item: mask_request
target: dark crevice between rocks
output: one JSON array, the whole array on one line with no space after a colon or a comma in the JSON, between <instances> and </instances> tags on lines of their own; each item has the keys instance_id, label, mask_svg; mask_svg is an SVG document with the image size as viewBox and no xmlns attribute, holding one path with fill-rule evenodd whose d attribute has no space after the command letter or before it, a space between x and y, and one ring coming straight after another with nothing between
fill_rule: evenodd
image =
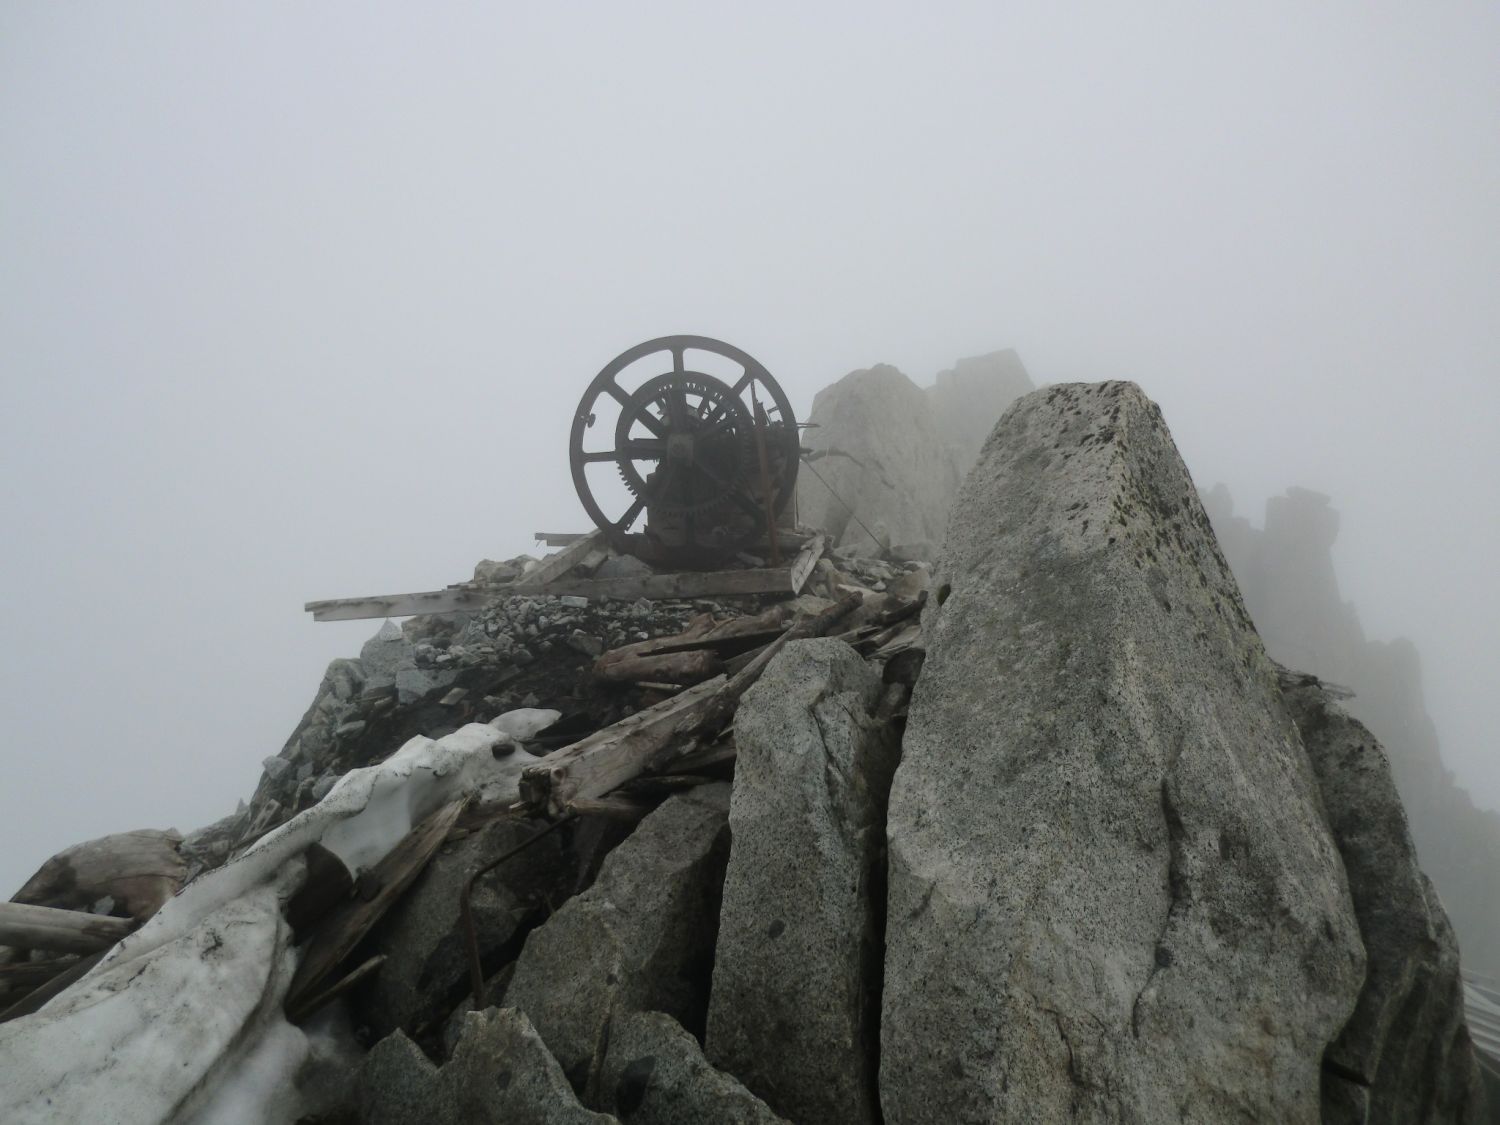
<instances>
[{"instance_id":1,"label":"dark crevice between rocks","mask_svg":"<svg viewBox=\"0 0 1500 1125\"><path fill-rule=\"evenodd\" d=\"M1167 885L1169 901L1153 950L1153 959L1146 978L1133 1001L1131 1015L1131 1031L1134 1038L1140 1038L1140 1006L1143 994L1151 987L1158 972L1172 964L1172 953L1165 940L1175 911L1188 900L1188 890L1182 860L1182 847L1185 831L1180 815L1172 799L1169 777L1163 777L1160 786L1160 797L1163 818L1167 833L1169 853L1168 858Z\"/></svg>"}]
</instances>

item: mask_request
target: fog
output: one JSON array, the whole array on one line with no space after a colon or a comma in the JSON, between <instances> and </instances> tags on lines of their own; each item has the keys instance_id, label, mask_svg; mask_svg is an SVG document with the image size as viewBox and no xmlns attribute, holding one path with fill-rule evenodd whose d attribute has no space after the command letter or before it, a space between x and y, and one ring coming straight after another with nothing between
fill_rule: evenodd
<instances>
[{"instance_id":1,"label":"fog","mask_svg":"<svg viewBox=\"0 0 1500 1125\"><path fill-rule=\"evenodd\" d=\"M633 342L676 331L720 336L765 362L805 414L815 390L857 367L891 362L923 384L958 357L1013 345L1039 382L1131 377L1158 401L1200 486L1223 481L1257 524L1265 498L1295 483L1330 494L1343 518L1335 559L1370 637L1414 639L1447 763L1480 804L1500 808L1500 777L1488 707L1500 669L1496 429L1500 399L1500 10L1489 4L813 5L13 4L0 7L0 431L4 646L0 648L0 890L7 895L52 851L113 830L198 826L232 811L298 721L329 658L353 654L380 621L316 625L300 608L309 599L436 588L468 577L476 560L533 550L531 533L587 528L567 475L567 423L598 367Z\"/></svg>"}]
</instances>

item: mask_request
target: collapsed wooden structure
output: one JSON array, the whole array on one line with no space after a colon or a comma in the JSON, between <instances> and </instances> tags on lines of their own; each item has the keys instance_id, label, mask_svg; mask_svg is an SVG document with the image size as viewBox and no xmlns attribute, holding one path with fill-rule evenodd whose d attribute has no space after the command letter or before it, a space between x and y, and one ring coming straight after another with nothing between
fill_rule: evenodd
<instances>
[{"instance_id":1,"label":"collapsed wooden structure","mask_svg":"<svg viewBox=\"0 0 1500 1125\"><path fill-rule=\"evenodd\" d=\"M528 596L627 599L722 597L760 608L719 620L705 612L674 635L652 637L605 651L594 660L591 674L600 685L633 685L643 691L641 710L536 757L521 773L518 802L495 808L455 802L428 816L372 871L356 880L335 857L313 844L306 857L310 873L286 911L303 953L284 1005L289 1018L300 1022L380 969L381 955L348 964L371 928L397 902L446 840L503 817L551 824L588 816L637 821L672 792L728 777L734 765L733 717L740 699L783 647L794 640L833 635L886 668L893 692L885 713L902 714L922 651L919 614L927 593L913 585L886 593L858 586L825 562L817 596L803 596L827 546L824 536L786 531L782 540L799 550L789 566L600 579L591 574L612 552L599 532L567 537L563 549L529 568L518 580L501 583L469 582L442 591L308 603L316 620L343 620L413 613L468 611L500 599ZM111 946L143 922L186 881L186 866L169 855L177 835L161 833L161 840L110 838L85 845L86 886L43 869L29 884L35 901L0 903L0 1022L30 1013L86 973ZM131 918L95 913L100 887L148 887L147 897L130 903Z\"/></svg>"}]
</instances>

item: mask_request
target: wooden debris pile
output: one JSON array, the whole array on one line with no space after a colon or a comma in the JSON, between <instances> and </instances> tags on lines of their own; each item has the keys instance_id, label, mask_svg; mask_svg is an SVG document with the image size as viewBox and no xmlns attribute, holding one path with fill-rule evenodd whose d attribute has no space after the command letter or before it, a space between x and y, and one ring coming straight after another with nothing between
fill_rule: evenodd
<instances>
[{"instance_id":1,"label":"wooden debris pile","mask_svg":"<svg viewBox=\"0 0 1500 1125\"><path fill-rule=\"evenodd\" d=\"M319 621L421 610L452 616L419 618L404 633L422 643L460 630L454 622L486 623L527 605L531 621L633 602L638 639L591 651L587 645L538 646L530 663L478 669L498 685L526 674L524 701L496 687L455 688L451 676L407 700L393 689L364 690L357 669L345 689L331 671L325 686L362 717L337 716L344 759L334 759L334 773L388 756L413 732L436 737L466 722L489 721L498 708L519 703L561 711L562 718L518 748L516 799L494 805L458 800L430 815L373 869L355 878L334 855L314 844L305 854L309 875L286 909L301 955L284 1004L288 1018L299 1023L341 995L358 999L396 955L380 926L432 862L467 853L455 845L504 822L523 830L524 843L563 825L571 850L594 849L528 909L531 927L584 886L601 858L633 825L673 793L732 778L735 758L733 722L739 700L780 650L797 639L833 636L885 671L897 700L885 712L899 722L922 653L920 615L926 596L926 566L826 556L823 536L784 531L782 543L800 552L788 567L669 575L591 576L611 556L595 533L578 537L550 558L524 569L496 564L491 577L430 593L309 604ZM295 780L300 797L282 800L272 817L246 811L184 839L174 832L136 832L90 842L53 857L0 912L0 1021L32 1013L95 965L109 947L149 918L167 898L327 790L329 775L316 787L269 759L263 786ZM433 1000L450 1010L470 1006L518 951L525 929L490 948L474 924L467 896L492 863L465 872L463 917L464 994ZM642 614L641 599L672 609L668 615ZM624 630L594 632L624 639Z\"/></svg>"}]
</instances>

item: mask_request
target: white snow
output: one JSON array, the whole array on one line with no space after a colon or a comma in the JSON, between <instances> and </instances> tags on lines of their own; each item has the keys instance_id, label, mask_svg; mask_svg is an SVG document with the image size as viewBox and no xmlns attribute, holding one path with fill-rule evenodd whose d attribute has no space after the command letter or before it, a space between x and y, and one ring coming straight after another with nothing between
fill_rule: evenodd
<instances>
[{"instance_id":1,"label":"white snow","mask_svg":"<svg viewBox=\"0 0 1500 1125\"><path fill-rule=\"evenodd\" d=\"M169 1121L290 1122L298 1115L293 1078L308 1056L308 1038L282 1018L282 1002L297 962L281 907L304 879L303 850L320 841L357 874L377 862L424 817L460 795L478 793L485 802L514 800L520 770L530 759L514 752L497 761L493 748L517 737L490 725L471 724L439 740L415 737L382 764L347 773L319 803L268 834L235 859L185 888L138 931L125 938L89 974L34 1014L0 1026L0 1120L8 1124L78 1121L131 1125ZM540 715L513 719L510 725L535 732Z\"/></svg>"}]
</instances>

